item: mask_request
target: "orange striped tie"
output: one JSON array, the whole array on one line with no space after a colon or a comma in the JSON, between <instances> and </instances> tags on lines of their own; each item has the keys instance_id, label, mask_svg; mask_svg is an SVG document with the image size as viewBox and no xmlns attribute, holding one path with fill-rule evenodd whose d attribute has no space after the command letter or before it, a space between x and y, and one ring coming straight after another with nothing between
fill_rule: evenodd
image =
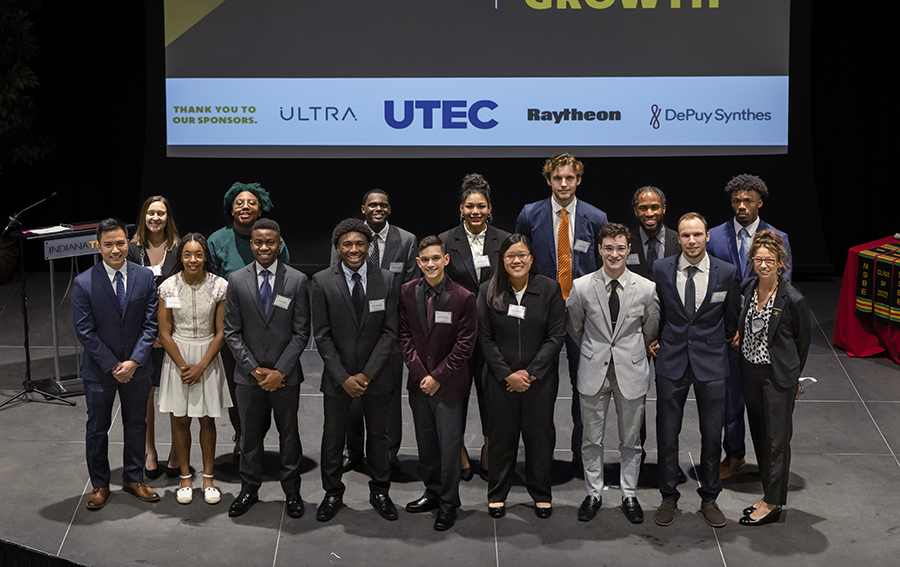
<instances>
[{"instance_id":1,"label":"orange striped tie","mask_svg":"<svg viewBox=\"0 0 900 567\"><path fill-rule=\"evenodd\" d=\"M571 290L572 285L571 254L569 238L569 227L568 214L566 209L561 209L561 217L559 225L557 238L558 280L561 287L563 299L567 300Z\"/></svg>"}]
</instances>

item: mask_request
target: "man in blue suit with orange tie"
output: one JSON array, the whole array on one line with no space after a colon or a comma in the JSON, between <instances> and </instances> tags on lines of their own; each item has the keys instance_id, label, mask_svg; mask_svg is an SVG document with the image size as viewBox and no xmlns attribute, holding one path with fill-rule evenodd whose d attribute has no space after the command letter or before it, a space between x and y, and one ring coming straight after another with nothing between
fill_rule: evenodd
<instances>
[{"instance_id":1,"label":"man in blue suit with orange tie","mask_svg":"<svg viewBox=\"0 0 900 567\"><path fill-rule=\"evenodd\" d=\"M764 181L756 175L741 174L732 178L725 188L725 193L730 196L734 218L709 230L710 239L707 248L710 255L734 265L739 279L744 280L754 275L747 257L751 243L757 231L772 230L781 236L787 254L786 265L782 274L785 281L792 281L792 257L788 235L759 218L759 209L768 197L768 190ZM727 396L725 408L723 446L725 456L720 466L720 476L723 480L731 476L745 464L745 446L744 403L740 365L740 353L732 348L729 352L729 373L726 383Z\"/></svg>"},{"instance_id":2,"label":"man in blue suit with orange tie","mask_svg":"<svg viewBox=\"0 0 900 567\"><path fill-rule=\"evenodd\" d=\"M117 219L106 219L97 226L97 235L102 261L75 279L73 309L75 332L84 349L82 372L88 416L86 431L86 452L88 468L93 489L85 503L90 510L102 509L109 497L110 469L108 458L108 431L111 425L112 411L117 391L120 398L124 433L123 468L123 490L143 501L152 502L160 500L156 492L143 482L147 400L151 387L149 355L157 336L157 292L152 272L126 260L128 243L125 225Z\"/></svg>"},{"instance_id":3,"label":"man in blue suit with orange tie","mask_svg":"<svg viewBox=\"0 0 900 567\"><path fill-rule=\"evenodd\" d=\"M515 232L527 236L533 242L534 265L538 273L557 280L560 284L564 300L568 299L573 279L595 272L602 265L596 235L607 222L607 214L591 205L575 198L575 193L582 180L584 168L582 163L569 153L560 153L546 160L543 169L543 175L551 189L552 197L525 205L517 219ZM583 463L581 452L583 427L578 396L573 394L571 408L573 427L571 443L573 467L576 475L583 478ZM567 334L566 347L570 379L574 393L576 389L578 361L580 355L578 345Z\"/></svg>"}]
</instances>

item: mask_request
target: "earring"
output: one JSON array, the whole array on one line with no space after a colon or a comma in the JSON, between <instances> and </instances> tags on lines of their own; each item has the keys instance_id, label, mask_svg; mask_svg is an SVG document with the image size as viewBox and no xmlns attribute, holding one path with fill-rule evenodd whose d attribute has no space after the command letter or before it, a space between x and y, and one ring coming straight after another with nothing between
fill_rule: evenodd
<instances>
[{"instance_id":1,"label":"earring","mask_svg":"<svg viewBox=\"0 0 900 567\"><path fill-rule=\"evenodd\" d=\"M487 216L487 223L490 224L492 223L492 215L490 212Z\"/></svg>"}]
</instances>

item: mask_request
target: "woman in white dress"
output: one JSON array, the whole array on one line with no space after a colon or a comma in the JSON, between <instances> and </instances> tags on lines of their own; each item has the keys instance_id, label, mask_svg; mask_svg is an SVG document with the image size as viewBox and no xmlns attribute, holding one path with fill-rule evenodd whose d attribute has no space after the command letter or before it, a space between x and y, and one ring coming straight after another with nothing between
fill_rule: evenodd
<instances>
[{"instance_id":1,"label":"woman in white dress","mask_svg":"<svg viewBox=\"0 0 900 567\"><path fill-rule=\"evenodd\" d=\"M180 242L177 253L178 271L159 286L159 335L167 355L163 362L159 401L160 411L172 414L173 440L180 464L181 480L176 496L178 503L187 504L192 501L193 485L190 469L191 419L197 417L200 424L200 442L203 464L203 491L205 502L212 504L219 502L221 493L212 484L216 442L215 418L232 405L219 351L224 345L223 319L227 282L213 273L214 269L206 240L200 233L189 233Z\"/></svg>"}]
</instances>

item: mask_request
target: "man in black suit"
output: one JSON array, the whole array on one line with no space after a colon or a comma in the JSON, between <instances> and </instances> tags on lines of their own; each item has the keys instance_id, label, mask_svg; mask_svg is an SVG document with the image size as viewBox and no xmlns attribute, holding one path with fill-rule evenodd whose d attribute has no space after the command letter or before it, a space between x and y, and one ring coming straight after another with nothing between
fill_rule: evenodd
<instances>
[{"instance_id":1,"label":"man in black suit","mask_svg":"<svg viewBox=\"0 0 900 567\"><path fill-rule=\"evenodd\" d=\"M664 225L664 216L666 212L666 197L663 191L653 186L645 186L636 190L632 200L632 204L638 223L637 229L631 232L631 253L627 260L627 266L629 270L646 278L650 279L652 275L652 265L657 259L671 256L681 253L681 248L676 231Z\"/></svg>"},{"instance_id":2,"label":"man in black suit","mask_svg":"<svg viewBox=\"0 0 900 567\"><path fill-rule=\"evenodd\" d=\"M373 236L369 249L369 260L376 266L391 271L397 295L402 284L420 276L416 262L417 252L415 235L388 222L391 212L391 207L388 194L382 189L372 189L363 196L360 209ZM391 466L393 471L399 471L399 460L397 456L402 440L402 412L401 407L402 357L398 346L392 353L387 370L397 385L394 396L391 401L391 414L388 426ZM362 410L358 399L352 403L347 434L344 467L345 472L361 465L363 460L365 440ZM330 266L335 267L340 261L338 251L332 247Z\"/></svg>"},{"instance_id":3,"label":"man in black suit","mask_svg":"<svg viewBox=\"0 0 900 567\"><path fill-rule=\"evenodd\" d=\"M397 520L397 511L389 496L391 467L389 455L388 422L392 411L391 399L399 385L392 369L388 369L389 360L397 349L398 320L396 286L391 271L378 268L368 260L372 231L359 219L345 219L333 231L332 242L339 255L340 263L314 275L312 282L312 306L314 335L319 353L324 363L321 390L324 395L324 428L322 441L321 472L325 496L317 511L318 521L330 521L343 505L344 485L341 480L343 469L342 454L352 400L360 398L366 427L366 452L370 470L370 502L384 519Z\"/></svg>"},{"instance_id":4,"label":"man in black suit","mask_svg":"<svg viewBox=\"0 0 900 567\"><path fill-rule=\"evenodd\" d=\"M687 213L679 219L678 228L682 254L658 260L653 265L653 279L656 283L661 309L659 339L649 345L650 354L656 355L657 431L659 462L659 487L663 500L655 515L656 524L667 526L674 522L680 494L677 489L679 439L687 395L692 386L696 397L701 435L700 463L695 467L700 483L698 491L702 501L700 510L709 525L722 528L727 521L715 502L721 488L719 467L726 378L728 371L728 347L735 335L740 305L739 285L734 266L706 254L706 246L709 236L706 220L698 213Z\"/></svg>"},{"instance_id":5,"label":"man in black suit","mask_svg":"<svg viewBox=\"0 0 900 567\"><path fill-rule=\"evenodd\" d=\"M298 518L304 514L304 505L300 495L300 470L302 455L298 421L299 395L303 374L299 359L309 339L309 301L307 276L277 260L282 243L279 224L269 219L260 219L252 226L250 247L256 261L229 275L224 330L227 344L236 361L234 377L242 427L240 469L241 491L229 508L229 517L244 515L258 499L257 493L262 481L264 458L263 442L273 414L279 437L281 483L285 497L287 515Z\"/></svg>"}]
</instances>

